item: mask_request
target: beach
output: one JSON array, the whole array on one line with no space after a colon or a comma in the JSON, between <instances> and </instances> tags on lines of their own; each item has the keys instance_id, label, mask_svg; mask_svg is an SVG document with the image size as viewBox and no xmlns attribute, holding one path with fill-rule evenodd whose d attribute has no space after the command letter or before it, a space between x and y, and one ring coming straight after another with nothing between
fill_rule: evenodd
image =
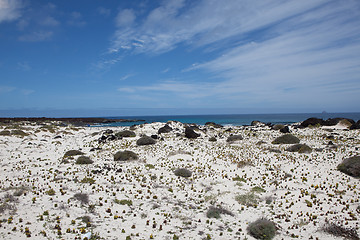
<instances>
[{"instance_id":1,"label":"beach","mask_svg":"<svg viewBox=\"0 0 360 240\"><path fill-rule=\"evenodd\" d=\"M315 124L304 127L299 123L276 127L255 121L251 126L220 126L214 123L203 125L190 125L175 121L148 123L135 126L101 127L86 127L63 123L54 120L45 122L27 121L4 123L0 124L0 162L1 166L0 187L0 212L2 221L0 225L0 238L5 239L221 239L257 239L249 226L259 219L265 219L273 224L275 231L274 239L358 239L360 211L359 194L359 178L340 172L338 166L344 159L360 155L360 142L359 129L350 129L351 123L339 120L336 125ZM285 135L294 137L295 141L283 142L277 138ZM302 146L289 148L298 144Z\"/></svg>"}]
</instances>

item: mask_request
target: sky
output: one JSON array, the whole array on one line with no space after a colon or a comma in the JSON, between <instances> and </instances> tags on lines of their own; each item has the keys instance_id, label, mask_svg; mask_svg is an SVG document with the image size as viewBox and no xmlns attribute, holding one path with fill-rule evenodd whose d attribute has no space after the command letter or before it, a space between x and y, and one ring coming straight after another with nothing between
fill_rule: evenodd
<instances>
[{"instance_id":1,"label":"sky","mask_svg":"<svg viewBox=\"0 0 360 240\"><path fill-rule=\"evenodd\" d=\"M120 1L110 0L62 0L52 1L0 0L0 116L114 116L176 114L271 113L330 112L360 112L360 0L264 0L260 1L246 0L124 0Z\"/></svg>"}]
</instances>

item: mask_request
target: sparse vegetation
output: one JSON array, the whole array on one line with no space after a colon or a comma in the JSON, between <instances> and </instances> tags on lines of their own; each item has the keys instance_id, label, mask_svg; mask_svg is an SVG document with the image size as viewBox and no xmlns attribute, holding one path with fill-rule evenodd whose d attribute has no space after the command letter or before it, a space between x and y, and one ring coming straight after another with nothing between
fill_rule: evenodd
<instances>
[{"instance_id":1,"label":"sparse vegetation","mask_svg":"<svg viewBox=\"0 0 360 240\"><path fill-rule=\"evenodd\" d=\"M89 202L89 198L88 194L84 193L76 193L74 196L75 199L79 201L83 204L88 204Z\"/></svg>"},{"instance_id":2,"label":"sparse vegetation","mask_svg":"<svg viewBox=\"0 0 360 240\"><path fill-rule=\"evenodd\" d=\"M338 237L342 237L346 239L353 240L358 240L360 239L356 229L354 228L347 228L337 224L333 223L328 223L321 229L325 232L334 236Z\"/></svg>"},{"instance_id":3,"label":"sparse vegetation","mask_svg":"<svg viewBox=\"0 0 360 240\"><path fill-rule=\"evenodd\" d=\"M206 214L207 217L210 218L221 218L221 214L225 214L228 215L233 216L235 215L231 212L221 207L218 207L210 206Z\"/></svg>"},{"instance_id":4,"label":"sparse vegetation","mask_svg":"<svg viewBox=\"0 0 360 240\"><path fill-rule=\"evenodd\" d=\"M256 207L258 205L260 198L254 192L250 192L248 193L236 196L235 199L238 202L243 205L250 207Z\"/></svg>"}]
</instances>

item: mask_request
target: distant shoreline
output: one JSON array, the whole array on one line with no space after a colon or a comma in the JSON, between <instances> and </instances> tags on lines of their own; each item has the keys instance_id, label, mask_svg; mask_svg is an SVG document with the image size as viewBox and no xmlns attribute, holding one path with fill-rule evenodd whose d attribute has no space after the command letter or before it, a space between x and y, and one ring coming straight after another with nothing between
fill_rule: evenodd
<instances>
[{"instance_id":1,"label":"distant shoreline","mask_svg":"<svg viewBox=\"0 0 360 240\"><path fill-rule=\"evenodd\" d=\"M38 117L40 118L34 117L28 117L30 118L22 117L16 117L12 118L0 118L0 123L4 123L19 122L28 121L32 122L41 123L52 121L57 121L69 124L77 125L82 126L97 124L103 124L120 123L124 123L143 122L146 120L134 119L120 119L98 118L90 118L92 117L86 118L56 118Z\"/></svg>"}]
</instances>

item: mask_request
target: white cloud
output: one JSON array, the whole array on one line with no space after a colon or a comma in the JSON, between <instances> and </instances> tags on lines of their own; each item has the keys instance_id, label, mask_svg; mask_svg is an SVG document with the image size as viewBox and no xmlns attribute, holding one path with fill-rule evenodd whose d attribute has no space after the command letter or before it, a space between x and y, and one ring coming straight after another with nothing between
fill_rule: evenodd
<instances>
[{"instance_id":1,"label":"white cloud","mask_svg":"<svg viewBox=\"0 0 360 240\"><path fill-rule=\"evenodd\" d=\"M52 27L57 26L61 23L60 22L54 18L50 16L48 16L39 23L44 26L48 26Z\"/></svg>"},{"instance_id":2,"label":"white cloud","mask_svg":"<svg viewBox=\"0 0 360 240\"><path fill-rule=\"evenodd\" d=\"M83 20L83 17L81 13L76 11L72 12L71 11L70 17L68 21L68 24L74 26L78 27L82 27L86 25L87 24L85 20Z\"/></svg>"},{"instance_id":3,"label":"white cloud","mask_svg":"<svg viewBox=\"0 0 360 240\"><path fill-rule=\"evenodd\" d=\"M22 4L20 0L0 0L0 23L7 21L13 21L19 18L20 16L20 11L22 7Z\"/></svg>"},{"instance_id":4,"label":"white cloud","mask_svg":"<svg viewBox=\"0 0 360 240\"><path fill-rule=\"evenodd\" d=\"M23 35L19 37L19 41L30 42L35 42L46 41L51 39L53 35L53 32L51 31L37 31L27 34Z\"/></svg>"},{"instance_id":5,"label":"white cloud","mask_svg":"<svg viewBox=\"0 0 360 240\"><path fill-rule=\"evenodd\" d=\"M107 17L108 16L111 14L111 10L103 7L99 7L97 10L99 14Z\"/></svg>"},{"instance_id":6,"label":"white cloud","mask_svg":"<svg viewBox=\"0 0 360 240\"><path fill-rule=\"evenodd\" d=\"M115 20L116 22L116 26L121 27L128 27L132 25L136 18L134 11L130 9L124 9L120 11L119 11L118 15L117 15Z\"/></svg>"}]
</instances>

